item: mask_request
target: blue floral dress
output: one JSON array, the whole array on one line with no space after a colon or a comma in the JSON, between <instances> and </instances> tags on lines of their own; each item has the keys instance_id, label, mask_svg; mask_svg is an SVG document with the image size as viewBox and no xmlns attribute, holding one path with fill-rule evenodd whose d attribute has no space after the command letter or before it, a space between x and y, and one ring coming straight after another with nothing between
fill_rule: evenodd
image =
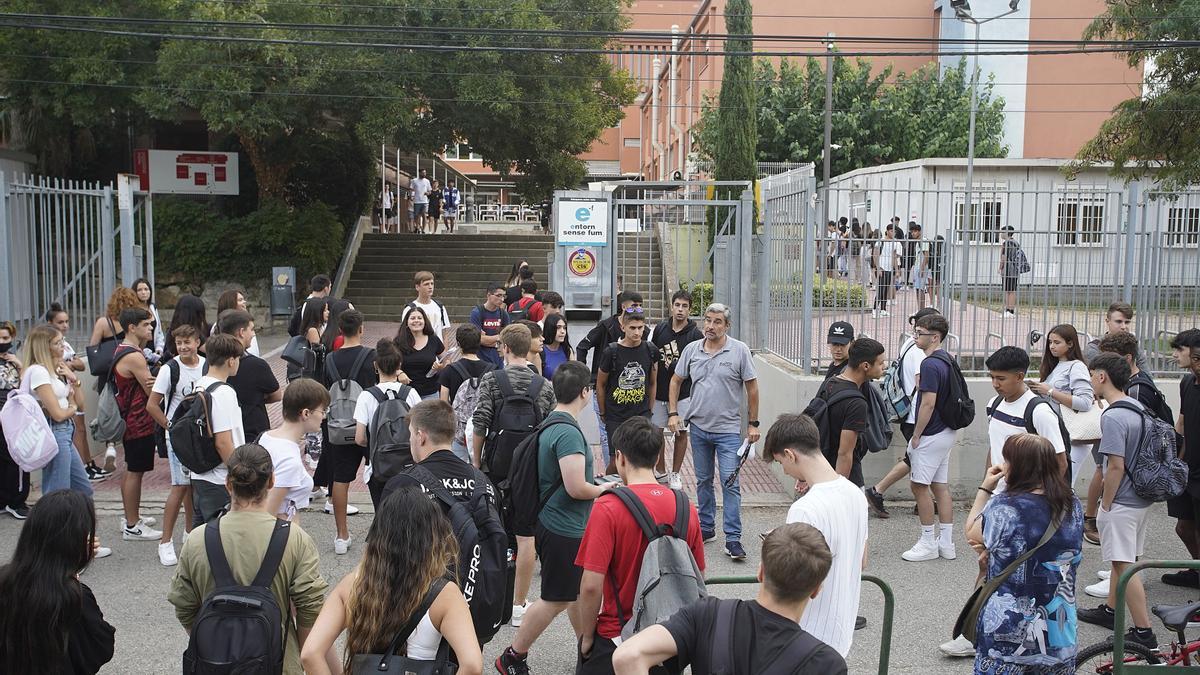
<instances>
[{"instance_id":1,"label":"blue floral dress","mask_svg":"<svg viewBox=\"0 0 1200 675\"><path fill-rule=\"evenodd\" d=\"M1082 509L1074 497L1071 512L1065 516L1054 536L1007 579L990 598L979 615L974 673L988 675L1068 675L1075 672L1077 622L1075 596L1075 581L1082 548ZM993 578L1040 541L1050 522L1050 506L1042 495L1024 493L1016 494L1000 493L990 499L982 513L984 543L989 552L987 577Z\"/></svg>"}]
</instances>

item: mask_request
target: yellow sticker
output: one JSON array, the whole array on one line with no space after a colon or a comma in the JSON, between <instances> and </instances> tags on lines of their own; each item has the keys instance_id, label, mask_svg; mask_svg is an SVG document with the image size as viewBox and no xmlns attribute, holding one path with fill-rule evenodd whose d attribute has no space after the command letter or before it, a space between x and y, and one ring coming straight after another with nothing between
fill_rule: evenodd
<instances>
[{"instance_id":1,"label":"yellow sticker","mask_svg":"<svg viewBox=\"0 0 1200 675\"><path fill-rule=\"evenodd\" d=\"M588 276L595 270L596 260L594 254L586 249L580 248L572 252L568 258L568 265L572 273L577 276L584 277Z\"/></svg>"}]
</instances>

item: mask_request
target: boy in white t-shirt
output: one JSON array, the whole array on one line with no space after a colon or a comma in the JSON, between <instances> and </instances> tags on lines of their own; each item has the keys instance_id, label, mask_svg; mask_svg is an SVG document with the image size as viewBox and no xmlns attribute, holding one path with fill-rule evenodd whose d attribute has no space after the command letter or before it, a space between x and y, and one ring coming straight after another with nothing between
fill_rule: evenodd
<instances>
[{"instance_id":1,"label":"boy in white t-shirt","mask_svg":"<svg viewBox=\"0 0 1200 675\"><path fill-rule=\"evenodd\" d=\"M178 354L161 368L153 386L146 409L160 427L168 429L170 420L183 398L191 393L205 370L205 358L199 355L200 337L196 327L185 324L177 327L170 333ZM173 542L173 532L181 505L185 511L185 531L190 532L194 521L190 474L175 455L168 433L166 441L171 480L171 486L164 508L163 527L159 547L159 560L165 567L178 564Z\"/></svg>"},{"instance_id":2,"label":"boy in white t-shirt","mask_svg":"<svg viewBox=\"0 0 1200 675\"><path fill-rule=\"evenodd\" d=\"M246 442L241 410L235 390L226 383L227 379L237 373L244 350L241 340L229 334L219 333L209 338L205 345L209 371L196 382L195 388L206 389L216 383L221 383L211 391L212 407L210 414L210 425L222 463L208 472L192 475L193 504L195 509L194 526L213 520L229 505L230 499L226 486L228 471L225 463L235 450Z\"/></svg>"},{"instance_id":3,"label":"boy in white t-shirt","mask_svg":"<svg viewBox=\"0 0 1200 675\"><path fill-rule=\"evenodd\" d=\"M282 519L296 522L298 510L308 506L313 488L313 480L304 467L301 447L306 434L320 431L330 403L329 392L318 382L309 378L300 378L289 383L283 393L282 408L283 421L280 427L266 432L257 441L271 456L274 475L273 485L267 496L267 510Z\"/></svg>"},{"instance_id":4,"label":"boy in white t-shirt","mask_svg":"<svg viewBox=\"0 0 1200 675\"><path fill-rule=\"evenodd\" d=\"M813 419L801 414L786 414L779 417L766 434L764 457L779 461L786 475L809 484L808 491L789 508L787 523L806 523L821 531L832 554L833 562L819 593L808 605L800 619L800 627L835 649L844 657L849 653L856 625L861 586L861 575L866 563L866 542L868 534L867 501L861 490L832 467L821 451L820 433Z\"/></svg>"},{"instance_id":5,"label":"boy in white t-shirt","mask_svg":"<svg viewBox=\"0 0 1200 675\"><path fill-rule=\"evenodd\" d=\"M432 299L435 288L435 282L434 275L428 271L418 271L414 276L414 283L417 293L417 298L406 306L402 313L401 320L402 325L406 324L408 314L414 306L421 308L424 312L435 335L445 343L448 340L444 330L450 326L450 321L444 305Z\"/></svg>"}]
</instances>

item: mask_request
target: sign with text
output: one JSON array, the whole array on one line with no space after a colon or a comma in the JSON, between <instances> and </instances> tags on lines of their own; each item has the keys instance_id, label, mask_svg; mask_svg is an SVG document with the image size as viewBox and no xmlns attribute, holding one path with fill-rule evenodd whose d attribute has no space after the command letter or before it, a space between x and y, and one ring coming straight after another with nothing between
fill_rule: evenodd
<instances>
[{"instance_id":1,"label":"sign with text","mask_svg":"<svg viewBox=\"0 0 1200 675\"><path fill-rule=\"evenodd\" d=\"M556 231L556 244L564 245L606 246L608 242L609 212L607 200L560 200L558 204Z\"/></svg>"},{"instance_id":2,"label":"sign with text","mask_svg":"<svg viewBox=\"0 0 1200 675\"><path fill-rule=\"evenodd\" d=\"M159 150L139 149L134 151L134 171L140 178L141 189L151 193L177 194L239 195L238 153L228 152Z\"/></svg>"}]
</instances>

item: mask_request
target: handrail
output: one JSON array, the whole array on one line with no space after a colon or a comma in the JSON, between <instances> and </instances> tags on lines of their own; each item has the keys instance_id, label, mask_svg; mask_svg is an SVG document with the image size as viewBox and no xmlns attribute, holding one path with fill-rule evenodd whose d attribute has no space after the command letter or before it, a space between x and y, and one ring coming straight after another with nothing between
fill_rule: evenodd
<instances>
[{"instance_id":1,"label":"handrail","mask_svg":"<svg viewBox=\"0 0 1200 675\"><path fill-rule=\"evenodd\" d=\"M895 602L894 593L889 585L881 579L873 575L863 574L861 580L878 586L884 595L883 623L881 629L881 637L879 655L878 675L887 675L890 663L890 654ZM705 585L754 584L759 583L758 577L748 575L741 576L732 575L730 576L718 576L705 579ZM1200 561L1197 561L1197 567L1200 568Z\"/></svg>"},{"instance_id":2,"label":"handrail","mask_svg":"<svg viewBox=\"0 0 1200 675\"><path fill-rule=\"evenodd\" d=\"M364 236L366 227L370 227L371 221L369 217L361 216L355 221L354 227L347 238L347 243L334 278L332 294L336 297L342 297L348 284L350 272L353 268Z\"/></svg>"},{"instance_id":3,"label":"handrail","mask_svg":"<svg viewBox=\"0 0 1200 675\"><path fill-rule=\"evenodd\" d=\"M1139 666L1124 663L1125 603L1127 585L1134 575L1143 569L1157 568L1170 569L1187 569L1200 570L1200 560L1174 561L1167 560L1159 561L1150 560L1134 563L1117 580L1113 634L1113 675L1149 675L1160 672L1161 666ZM1200 666L1190 666L1174 672L1200 674Z\"/></svg>"}]
</instances>

